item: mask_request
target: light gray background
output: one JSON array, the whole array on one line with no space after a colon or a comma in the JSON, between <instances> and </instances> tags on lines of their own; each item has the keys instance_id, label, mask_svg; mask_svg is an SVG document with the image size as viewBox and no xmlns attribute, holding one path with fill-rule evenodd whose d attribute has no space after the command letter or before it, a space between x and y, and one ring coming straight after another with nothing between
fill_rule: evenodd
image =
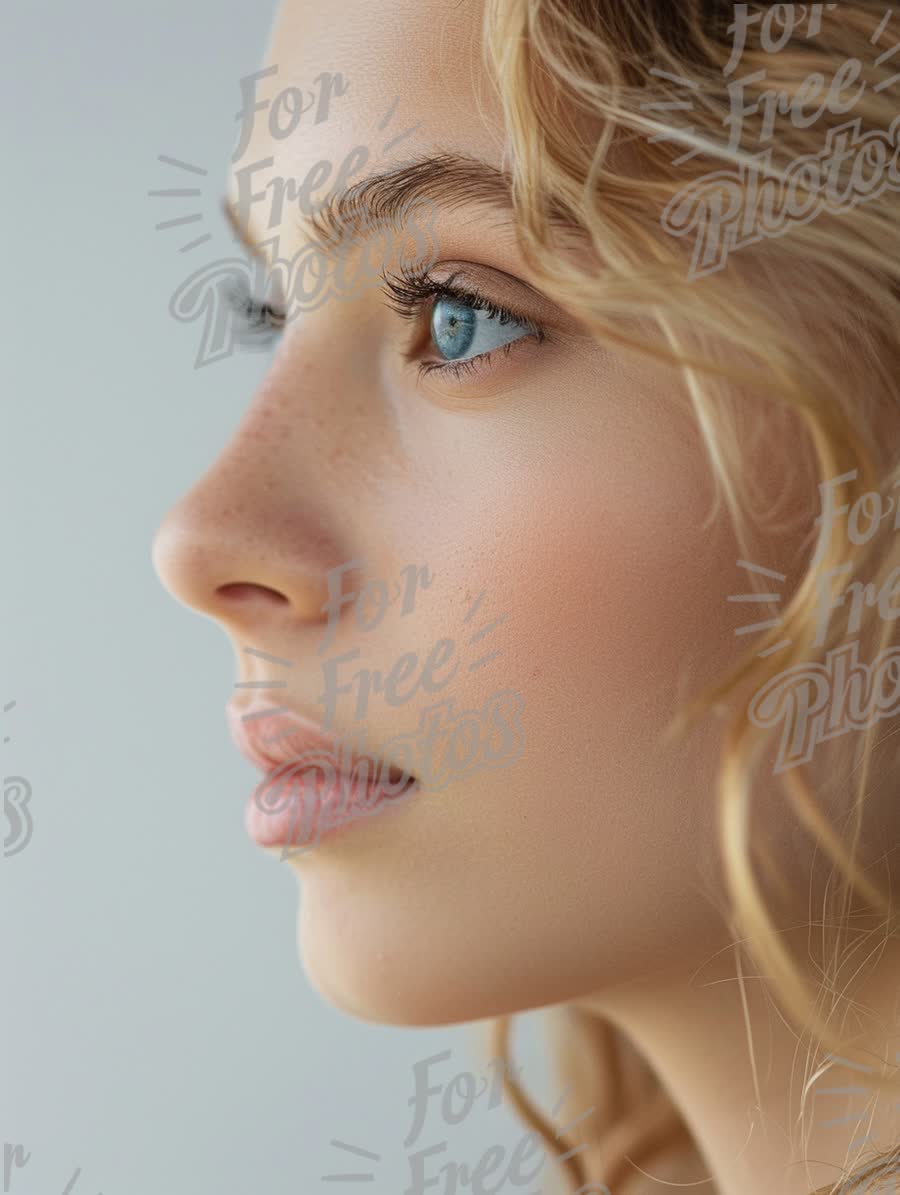
<instances>
[{"instance_id":1,"label":"light gray background","mask_svg":"<svg viewBox=\"0 0 900 1195\"><path fill-rule=\"evenodd\" d=\"M72 1195L232 1195L359 1191L359 1184L322 1183L321 1174L349 1168L328 1142L335 1136L383 1155L364 1191L396 1195L410 1182L403 1152L415 1060L452 1048L455 1071L478 1063L474 1029L402 1030L356 1022L325 1003L311 988L295 955L296 884L292 873L252 845L243 831L243 806L259 776L231 745L222 713L234 680L231 648L217 627L178 606L157 582L149 547L162 514L220 452L266 365L266 355L244 354L197 371L198 325L177 324L167 312L171 293L205 259L178 254L186 231L155 232L155 223L194 208L216 234L205 260L235 252L218 211L235 135L240 77L259 68L275 9L273 2L58 0L5 6L1 80L4 135L2 426L0 441L3 526L0 643L0 704L18 702L0 721L0 776L23 775L33 784L34 839L21 854L1 860L3 1038L0 1138L32 1151L27 1167L13 1172L11 1195L59 1195L80 1166ZM448 1158L473 1164L492 1143L514 1147L524 1131L504 1107L475 1113L455 1131L432 1121L421 1145L449 1136ZM185 183L156 159L161 152L207 168L202 203L147 198L147 191ZM518 1054L545 1107L556 1098L533 1015L520 1024Z\"/></svg>"}]
</instances>

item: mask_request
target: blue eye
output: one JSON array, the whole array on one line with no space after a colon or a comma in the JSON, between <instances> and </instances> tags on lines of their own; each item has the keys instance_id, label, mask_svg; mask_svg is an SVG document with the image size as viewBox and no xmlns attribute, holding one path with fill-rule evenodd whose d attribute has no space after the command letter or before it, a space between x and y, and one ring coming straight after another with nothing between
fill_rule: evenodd
<instances>
[{"instance_id":1,"label":"blue eye","mask_svg":"<svg viewBox=\"0 0 900 1195\"><path fill-rule=\"evenodd\" d=\"M431 321L431 333L433 341L442 356L451 361L496 350L530 332L530 325L512 320L502 320L482 310L477 310L471 305L454 298L439 297L434 304Z\"/></svg>"},{"instance_id":2,"label":"blue eye","mask_svg":"<svg viewBox=\"0 0 900 1195\"><path fill-rule=\"evenodd\" d=\"M429 338L444 361L435 362L419 361L418 374L451 372L458 377L465 372L478 372L487 367L494 353L500 348L508 353L516 342L529 338L540 343L548 338L544 329L531 320L492 301L475 289L454 284L455 274L446 281L435 281L424 271L394 275L382 274L390 304L404 319L417 320L426 305L430 304ZM415 347L404 354L404 359L411 363L420 355Z\"/></svg>"}]
</instances>

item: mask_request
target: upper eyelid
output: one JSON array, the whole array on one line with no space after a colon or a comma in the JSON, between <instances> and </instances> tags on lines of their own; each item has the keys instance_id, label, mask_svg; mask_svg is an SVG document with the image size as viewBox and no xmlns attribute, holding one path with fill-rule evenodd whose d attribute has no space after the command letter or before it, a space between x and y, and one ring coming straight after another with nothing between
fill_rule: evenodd
<instances>
[{"instance_id":1,"label":"upper eyelid","mask_svg":"<svg viewBox=\"0 0 900 1195\"><path fill-rule=\"evenodd\" d=\"M451 284L447 286L446 294L451 297L457 297L477 310L484 310L486 304L502 312L516 322L534 327L539 326L538 322L534 320L524 312L513 307L508 304L485 295L479 295L464 287L458 289Z\"/></svg>"},{"instance_id":2,"label":"upper eyelid","mask_svg":"<svg viewBox=\"0 0 900 1195\"><path fill-rule=\"evenodd\" d=\"M386 282L386 288L400 308L401 316L413 315L413 309L419 310L431 299L436 303L442 298L453 298L478 310L493 309L510 320L501 319L501 324L511 320L535 329L542 326L527 313L474 287L456 282L460 271L456 271L446 279L434 278L428 270L416 275L382 275Z\"/></svg>"},{"instance_id":3,"label":"upper eyelid","mask_svg":"<svg viewBox=\"0 0 900 1195\"><path fill-rule=\"evenodd\" d=\"M560 324L567 318L564 312L538 290L519 277L493 266L457 259L453 259L433 265L428 272L430 277L439 284L451 278L464 289L478 291L496 306L506 308L517 313L518 317L539 325L553 327Z\"/></svg>"}]
</instances>

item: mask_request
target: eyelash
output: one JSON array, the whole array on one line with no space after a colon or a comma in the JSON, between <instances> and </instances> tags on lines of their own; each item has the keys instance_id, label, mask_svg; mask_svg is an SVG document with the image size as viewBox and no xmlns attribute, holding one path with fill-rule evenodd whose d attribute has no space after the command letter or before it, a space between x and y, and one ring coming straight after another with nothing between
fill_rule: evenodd
<instances>
[{"instance_id":1,"label":"eyelash","mask_svg":"<svg viewBox=\"0 0 900 1195\"><path fill-rule=\"evenodd\" d=\"M242 275L226 291L226 299L245 331L255 335L262 334L268 344L283 328L286 321L286 313L267 302L260 302L253 297L246 279Z\"/></svg>"},{"instance_id":2,"label":"eyelash","mask_svg":"<svg viewBox=\"0 0 900 1195\"><path fill-rule=\"evenodd\" d=\"M419 318L426 305L447 298L485 312L502 325L512 322L522 325L530 333L499 347L459 361L435 362L419 362L417 377L432 373L451 374L458 379L465 374L477 374L497 352L502 351L507 355L518 345L529 338L541 344L547 339L547 333L542 327L522 314L492 301L475 287L454 285L455 274L445 281L440 282L430 277L426 269L411 270L403 269L400 274L380 274L386 284L382 291L388 296L388 305L404 319L414 321ZM267 338L283 331L287 313L271 304L254 299L244 278L240 278L237 284L227 290L227 300L245 329L259 334L263 324ZM411 364L417 351L412 348L404 352L404 359Z\"/></svg>"},{"instance_id":3,"label":"eyelash","mask_svg":"<svg viewBox=\"0 0 900 1195\"><path fill-rule=\"evenodd\" d=\"M417 320L429 299L435 302L443 298L448 298L477 310L485 311L501 325L514 322L528 329L531 338L540 344L547 339L546 330L522 314L493 302L474 287L454 285L455 274L445 281L440 282L430 277L426 269L404 271L400 275L382 273L389 305L404 319ZM524 336L499 347L460 361L434 362L419 362L417 377L432 373L444 374L450 373L458 379L464 374L477 374L483 368L478 362L487 363L498 351L507 354L529 337ZM405 360L411 363L416 355L415 349L410 349L404 355Z\"/></svg>"}]
</instances>

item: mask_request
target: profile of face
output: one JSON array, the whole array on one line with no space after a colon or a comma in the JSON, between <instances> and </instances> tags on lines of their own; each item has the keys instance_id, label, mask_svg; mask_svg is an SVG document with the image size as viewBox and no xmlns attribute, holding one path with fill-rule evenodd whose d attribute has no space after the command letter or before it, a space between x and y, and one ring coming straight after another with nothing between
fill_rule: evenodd
<instances>
[{"instance_id":1,"label":"profile of face","mask_svg":"<svg viewBox=\"0 0 900 1195\"><path fill-rule=\"evenodd\" d=\"M153 549L156 568L176 598L219 622L233 643L244 691L347 735L364 727L367 753L403 766L399 744L431 734L432 751L447 753L454 725L468 725L451 747L466 762L431 785L421 773L413 793L322 836L314 848L286 859L300 880L299 949L311 983L333 1004L361 1019L416 1026L473 1020L572 1000L654 974L689 972L730 939L720 911L714 793L722 727L707 723L676 744L661 737L680 705L735 660L745 645L734 630L750 620L726 598L748 588L726 514L707 524L714 491L711 471L678 374L662 363L601 344L531 281L509 213L474 185L434 197L432 281L464 283L490 305L478 308L438 291L405 318L382 285L360 286L289 319L268 371L223 453L165 517ZM245 237L253 245L266 241L273 180L305 180L318 162L334 163L320 200L355 147L368 146L369 161L348 184L418 158L477 162L505 170L502 116L481 60L482 1L344 0L328 6L285 0L273 31L267 62L278 69L254 82L255 119L229 186L233 202L241 200L240 166L257 162ZM278 94L338 70L346 84L319 122L309 112L286 137L287 105L270 121ZM761 433L748 452L757 482L782 495L792 471L779 442ZM805 516L767 544L761 566L796 572ZM309 233L287 200L278 227L280 259L295 258ZM788 816L772 803L769 839L790 839Z\"/></svg>"}]
</instances>

